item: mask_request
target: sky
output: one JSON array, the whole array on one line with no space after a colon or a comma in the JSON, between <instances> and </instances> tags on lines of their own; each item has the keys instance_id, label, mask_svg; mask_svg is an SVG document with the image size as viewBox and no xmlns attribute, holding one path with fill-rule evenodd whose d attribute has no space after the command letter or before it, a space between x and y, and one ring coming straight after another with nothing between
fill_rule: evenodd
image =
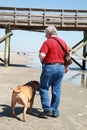
<instances>
[{"instance_id":1,"label":"sky","mask_svg":"<svg viewBox=\"0 0 87 130\"><path fill-rule=\"evenodd\" d=\"M0 0L0 6L8 7L12 7L29 8L43 8L60 9L75 9L86 10L87 8L87 0ZM44 33L38 32L28 31L16 30L12 30L13 34L11 37L11 42L10 49L11 51L22 52L38 52L41 46L44 41L45 39L46 41L45 35ZM77 43L81 40L83 39L83 32L79 31L62 31L58 30L58 36L62 38L62 39L66 41L67 44L71 47ZM5 34L5 29L0 29L0 38L4 36ZM5 43L3 41L0 45L0 50L3 51L5 47Z\"/></svg>"}]
</instances>

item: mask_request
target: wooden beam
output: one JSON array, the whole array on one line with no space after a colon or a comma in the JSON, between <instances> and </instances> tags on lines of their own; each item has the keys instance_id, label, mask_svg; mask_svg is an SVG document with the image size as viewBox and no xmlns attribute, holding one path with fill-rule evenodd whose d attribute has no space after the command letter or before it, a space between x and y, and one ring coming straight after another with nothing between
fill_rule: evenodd
<instances>
[{"instance_id":1,"label":"wooden beam","mask_svg":"<svg viewBox=\"0 0 87 130\"><path fill-rule=\"evenodd\" d=\"M8 33L4 36L1 38L0 39L0 43L2 43L5 39L6 41L6 38L14 34L11 32Z\"/></svg>"},{"instance_id":2,"label":"wooden beam","mask_svg":"<svg viewBox=\"0 0 87 130\"><path fill-rule=\"evenodd\" d=\"M85 44L85 46L83 48L83 55L86 59L87 48L87 44ZM85 39L84 43L87 43L87 31L85 31L84 34L84 39ZM86 66L86 61L84 59L82 62L83 69L85 70Z\"/></svg>"}]
</instances>

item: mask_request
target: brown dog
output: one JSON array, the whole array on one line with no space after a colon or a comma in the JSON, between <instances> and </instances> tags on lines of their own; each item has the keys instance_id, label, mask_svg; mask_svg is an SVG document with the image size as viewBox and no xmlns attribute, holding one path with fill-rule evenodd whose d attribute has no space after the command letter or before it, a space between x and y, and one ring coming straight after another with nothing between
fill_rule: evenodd
<instances>
[{"instance_id":1,"label":"brown dog","mask_svg":"<svg viewBox=\"0 0 87 130\"><path fill-rule=\"evenodd\" d=\"M39 91L39 82L37 81L31 81L23 85L19 86L17 86L17 87L13 89L12 96L11 106L12 108L12 116L15 117L16 116L15 111L15 107L16 103L22 104L24 106L23 117L23 121L26 121L26 113L28 106L28 102L30 102L30 113L32 113L32 108L34 100L36 90L37 91Z\"/></svg>"}]
</instances>

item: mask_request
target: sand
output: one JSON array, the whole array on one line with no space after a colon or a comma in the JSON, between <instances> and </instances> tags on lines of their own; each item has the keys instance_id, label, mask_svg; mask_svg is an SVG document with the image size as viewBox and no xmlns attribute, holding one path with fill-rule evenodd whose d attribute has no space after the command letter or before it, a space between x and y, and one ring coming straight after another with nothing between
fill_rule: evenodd
<instances>
[{"instance_id":1,"label":"sand","mask_svg":"<svg viewBox=\"0 0 87 130\"><path fill-rule=\"evenodd\" d=\"M30 115L29 113L29 109L28 108L27 115L27 121L25 122L22 121L22 116L23 106L18 104L17 103L16 108L17 118L12 118L11 115L11 96L12 92L11 88L12 88L18 85L23 84L31 80L38 80L39 82L41 71L41 69L28 67L25 65L29 63L31 58L28 57L30 56L24 55L19 55L16 53L11 53L11 55L10 66L6 67L5 67L2 65L0 65L0 130L44 130L87 130L87 90L86 88L77 86L72 84L67 81L63 80L62 91L60 107L60 116L57 118L48 117L47 119L41 119L37 117L38 113L43 110L41 108L40 96L39 93L37 93L35 99L33 109L34 115Z\"/></svg>"}]
</instances>

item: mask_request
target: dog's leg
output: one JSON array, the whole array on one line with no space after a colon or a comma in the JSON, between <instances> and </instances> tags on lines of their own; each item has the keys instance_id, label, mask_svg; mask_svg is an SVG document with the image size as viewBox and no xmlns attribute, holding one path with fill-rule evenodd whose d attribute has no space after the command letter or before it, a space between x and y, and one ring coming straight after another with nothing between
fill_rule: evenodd
<instances>
[{"instance_id":1,"label":"dog's leg","mask_svg":"<svg viewBox=\"0 0 87 130\"><path fill-rule=\"evenodd\" d=\"M23 120L25 123L26 119L26 113L28 106L28 104L27 104L25 105L24 106L23 116Z\"/></svg>"},{"instance_id":2,"label":"dog's leg","mask_svg":"<svg viewBox=\"0 0 87 130\"><path fill-rule=\"evenodd\" d=\"M32 99L30 101L30 112L32 115L32 109L34 101L35 95L36 94L33 94Z\"/></svg>"},{"instance_id":3,"label":"dog's leg","mask_svg":"<svg viewBox=\"0 0 87 130\"><path fill-rule=\"evenodd\" d=\"M15 108L16 102L11 102L12 112L12 116L15 117L16 116L15 112Z\"/></svg>"}]
</instances>

